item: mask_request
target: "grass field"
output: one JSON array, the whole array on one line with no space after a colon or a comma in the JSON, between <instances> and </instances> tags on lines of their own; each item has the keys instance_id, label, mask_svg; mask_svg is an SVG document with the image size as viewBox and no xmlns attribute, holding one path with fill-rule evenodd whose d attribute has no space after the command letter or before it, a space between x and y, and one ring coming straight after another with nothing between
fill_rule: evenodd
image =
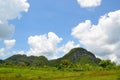
<instances>
[{"instance_id":1,"label":"grass field","mask_svg":"<svg viewBox=\"0 0 120 80\"><path fill-rule=\"evenodd\" d=\"M77 71L79 72L71 71L63 71L57 70L54 68L36 68L38 69L34 68L10 68L0 67L0 80L120 80L120 71L118 70L112 70L108 71L104 70L100 71Z\"/></svg>"}]
</instances>

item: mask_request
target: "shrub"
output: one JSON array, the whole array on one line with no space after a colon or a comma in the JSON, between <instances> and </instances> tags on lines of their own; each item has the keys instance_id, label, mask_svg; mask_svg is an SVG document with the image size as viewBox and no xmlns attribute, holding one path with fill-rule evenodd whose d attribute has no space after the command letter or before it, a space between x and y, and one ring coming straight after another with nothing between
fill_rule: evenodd
<instances>
[{"instance_id":1,"label":"shrub","mask_svg":"<svg viewBox=\"0 0 120 80\"><path fill-rule=\"evenodd\" d=\"M107 69L114 69L116 65L115 62L111 62L111 60L103 60L99 63L99 67L100 66Z\"/></svg>"}]
</instances>

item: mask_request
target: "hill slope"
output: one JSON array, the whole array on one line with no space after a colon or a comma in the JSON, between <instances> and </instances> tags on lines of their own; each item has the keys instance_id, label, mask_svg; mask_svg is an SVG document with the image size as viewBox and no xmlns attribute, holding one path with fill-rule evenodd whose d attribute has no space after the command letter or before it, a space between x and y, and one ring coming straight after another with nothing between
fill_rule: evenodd
<instances>
[{"instance_id":1,"label":"hill slope","mask_svg":"<svg viewBox=\"0 0 120 80\"><path fill-rule=\"evenodd\" d=\"M88 64L97 65L100 61L100 59L96 58L94 54L90 52L85 49L81 48L75 48L71 50L69 51L71 52L69 52L65 55L63 57L56 59L47 61L49 60L45 57L43 56L35 57L37 56L29 56L29 57L25 55L21 55L17 54L19 55L14 55L10 57L3 61L8 62L15 64L22 64L20 63L24 64L23 63L27 66L45 66L43 65L54 66L60 64L62 60L66 60L72 63Z\"/></svg>"},{"instance_id":2,"label":"hill slope","mask_svg":"<svg viewBox=\"0 0 120 80\"><path fill-rule=\"evenodd\" d=\"M101 59L96 58L94 54L90 52L85 49L81 48L75 48L73 49L64 56L63 55L62 59L66 59L70 61L71 62L76 63L80 62L78 63L85 64L98 64L100 60Z\"/></svg>"},{"instance_id":3,"label":"hill slope","mask_svg":"<svg viewBox=\"0 0 120 80\"><path fill-rule=\"evenodd\" d=\"M27 66L43 66L48 64L48 61L46 57L42 56L37 57L35 56L29 56L29 57L25 55L16 54L18 55L14 55L6 59L5 62L9 62L15 64L19 64L17 65L21 64L21 63L26 65Z\"/></svg>"},{"instance_id":4,"label":"hill slope","mask_svg":"<svg viewBox=\"0 0 120 80\"><path fill-rule=\"evenodd\" d=\"M75 63L86 64L99 65L97 64L101 61L98 57L97 59L94 54L90 52L85 49L81 48L72 48L74 49L70 50L67 54L60 58L53 60L50 61L51 65L55 65L60 64L61 61L64 60L68 60L70 62Z\"/></svg>"}]
</instances>

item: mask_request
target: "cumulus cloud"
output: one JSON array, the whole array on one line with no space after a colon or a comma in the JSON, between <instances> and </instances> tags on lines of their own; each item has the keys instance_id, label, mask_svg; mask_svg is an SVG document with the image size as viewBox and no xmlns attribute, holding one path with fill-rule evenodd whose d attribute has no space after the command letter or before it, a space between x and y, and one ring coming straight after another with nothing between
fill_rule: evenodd
<instances>
[{"instance_id":1,"label":"cumulus cloud","mask_svg":"<svg viewBox=\"0 0 120 80\"><path fill-rule=\"evenodd\" d=\"M30 46L31 47L27 54L29 56L30 55L39 56L43 55L49 58L51 58L55 56L56 56L57 51L57 47L58 43L60 43L62 39L63 38L58 37L55 33L51 32L50 32L47 34L42 35L30 36L28 39L28 43Z\"/></svg>"},{"instance_id":2,"label":"cumulus cloud","mask_svg":"<svg viewBox=\"0 0 120 80\"><path fill-rule=\"evenodd\" d=\"M27 0L0 0L0 39L6 38L11 36L14 32L14 26L10 24L8 24L8 20L12 20L16 18L20 18L21 17L21 13L23 12L27 12L29 7L29 2L28 4Z\"/></svg>"},{"instance_id":3,"label":"cumulus cloud","mask_svg":"<svg viewBox=\"0 0 120 80\"><path fill-rule=\"evenodd\" d=\"M21 17L21 13L23 12L27 12L29 7L30 7L29 2L28 4L27 0L0 0L0 40L2 39L6 39L12 36L14 32L14 26L13 24L9 24L8 20L12 20L16 18L20 18ZM4 42L5 46L4 48L0 48L0 56L1 58L5 58L8 57L8 56L13 54L14 53L9 50L10 49L15 45L16 40L5 40Z\"/></svg>"},{"instance_id":4,"label":"cumulus cloud","mask_svg":"<svg viewBox=\"0 0 120 80\"><path fill-rule=\"evenodd\" d=\"M120 10L116 10L118 11L110 12L109 13L102 16L100 18L97 25L91 24L93 23L89 20L87 20L84 22L79 23L76 27L72 29L72 31L71 36L72 34L75 38L79 39L80 43L84 45L87 49L93 52L98 56L99 56L103 58L110 59L114 61L117 61L120 57L119 52L120 54L120 34L119 36L120 32Z\"/></svg>"},{"instance_id":5,"label":"cumulus cloud","mask_svg":"<svg viewBox=\"0 0 120 80\"><path fill-rule=\"evenodd\" d=\"M11 51L11 48L14 47L14 46L16 42L16 40L12 39L14 40L4 40L5 47L4 48L0 48L0 58L3 59L4 59L12 55L17 54L26 54L28 56L32 56L30 55L37 56L45 56L49 59L55 59L60 57L64 55L69 52L72 48L79 47L81 46L79 44L75 44L74 41L68 41L67 43L63 44L61 44L62 38L55 34L56 33L50 32L47 34L40 35L30 36L28 39L28 43L30 47L27 51Z\"/></svg>"},{"instance_id":6,"label":"cumulus cloud","mask_svg":"<svg viewBox=\"0 0 120 80\"><path fill-rule=\"evenodd\" d=\"M16 41L17 40L12 39L14 40L4 40L4 43L6 47L6 49L10 49L15 45Z\"/></svg>"},{"instance_id":7,"label":"cumulus cloud","mask_svg":"<svg viewBox=\"0 0 120 80\"><path fill-rule=\"evenodd\" d=\"M13 48L16 42L16 40L12 39L14 40L4 40L4 43L5 47L1 48L0 49L0 59L4 59L16 53L13 51L11 51L11 48Z\"/></svg>"},{"instance_id":8,"label":"cumulus cloud","mask_svg":"<svg viewBox=\"0 0 120 80\"><path fill-rule=\"evenodd\" d=\"M86 8L96 7L101 5L101 1L103 0L77 0L78 3L81 7Z\"/></svg>"},{"instance_id":9,"label":"cumulus cloud","mask_svg":"<svg viewBox=\"0 0 120 80\"><path fill-rule=\"evenodd\" d=\"M69 41L65 44L61 45L63 46L58 46L62 40L62 38L58 37L55 33L51 32L50 32L47 34L32 36L31 35L28 39L28 44L30 45L30 49L26 52L29 57L30 56L32 55L37 56L42 56L42 55L47 57L49 59L55 59L61 56L62 56L71 50L73 48L81 46L77 44L75 45L74 41ZM23 51L22 50L22 54L26 53Z\"/></svg>"},{"instance_id":10,"label":"cumulus cloud","mask_svg":"<svg viewBox=\"0 0 120 80\"><path fill-rule=\"evenodd\" d=\"M73 41L69 41L61 47L60 51L61 51L65 54L69 52L72 48L80 47L80 44L75 44L75 42Z\"/></svg>"}]
</instances>

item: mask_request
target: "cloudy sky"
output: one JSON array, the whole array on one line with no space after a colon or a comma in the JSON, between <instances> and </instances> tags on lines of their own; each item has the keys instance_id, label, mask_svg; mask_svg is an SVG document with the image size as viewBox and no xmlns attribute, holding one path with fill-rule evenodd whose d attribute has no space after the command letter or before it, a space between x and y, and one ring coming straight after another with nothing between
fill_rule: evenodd
<instances>
[{"instance_id":1,"label":"cloudy sky","mask_svg":"<svg viewBox=\"0 0 120 80\"><path fill-rule=\"evenodd\" d=\"M52 59L60 57L67 53L69 50L75 47L82 47L92 52L98 57L102 58L103 59L110 59L115 62L119 63L120 57L120 7L119 2L120 4L120 0L68 0L0 0L0 59L4 59L12 55L17 54L25 54L29 56L31 55L38 56L45 55L48 59Z\"/></svg>"}]
</instances>

